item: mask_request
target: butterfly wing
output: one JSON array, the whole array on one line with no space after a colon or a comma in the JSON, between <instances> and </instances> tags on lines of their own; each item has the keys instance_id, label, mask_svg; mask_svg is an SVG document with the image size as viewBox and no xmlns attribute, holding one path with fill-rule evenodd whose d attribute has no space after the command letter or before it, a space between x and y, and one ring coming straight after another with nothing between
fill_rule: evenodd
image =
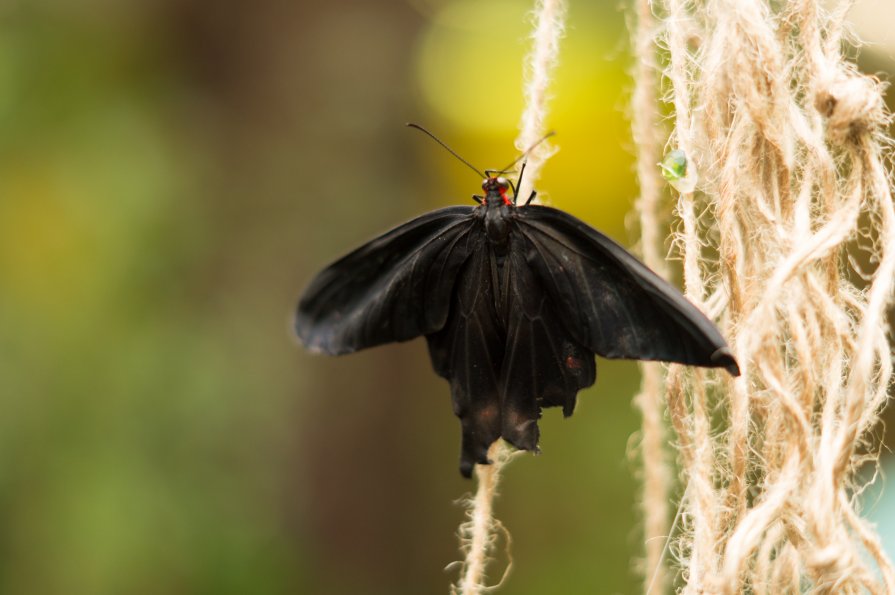
<instances>
[{"instance_id":1,"label":"butterfly wing","mask_svg":"<svg viewBox=\"0 0 895 595\"><path fill-rule=\"evenodd\" d=\"M507 310L507 329L505 353L501 370L502 412L502 437L519 449L537 450L538 438L537 422L542 407L561 406L565 416L572 415L578 391L593 384L596 378L596 366L593 352L582 345L566 327L551 295L526 258L524 238L513 237L508 257L510 272L508 286L509 306Z\"/></svg>"},{"instance_id":2,"label":"butterfly wing","mask_svg":"<svg viewBox=\"0 0 895 595\"><path fill-rule=\"evenodd\" d=\"M486 464L488 447L501 435L500 369L504 347L504 336L495 313L495 290L492 281L488 246L481 240L481 245L468 260L457 280L448 321L440 331L427 336L431 359L436 373L449 381L454 413L460 418L462 433L460 471L466 477L470 477L475 463ZM477 238L483 239L483 234L474 234Z\"/></svg>"},{"instance_id":3,"label":"butterfly wing","mask_svg":"<svg viewBox=\"0 0 895 595\"><path fill-rule=\"evenodd\" d=\"M365 244L327 267L314 278L300 299L295 320L295 332L308 349L334 355L343 354L389 342L403 341L438 331L446 323L455 280L459 271L471 252L472 207L456 206L431 212L410 221Z\"/></svg>"},{"instance_id":4,"label":"butterfly wing","mask_svg":"<svg viewBox=\"0 0 895 595\"><path fill-rule=\"evenodd\" d=\"M708 367L724 367L733 375L740 374L736 362L716 326L679 292L615 242L569 214L555 209L538 205L518 209L517 219L519 232L526 242L525 252L527 261L557 306L564 326L579 343L603 357L666 361Z\"/></svg>"},{"instance_id":5,"label":"butterfly wing","mask_svg":"<svg viewBox=\"0 0 895 595\"><path fill-rule=\"evenodd\" d=\"M594 354L579 344L564 327L549 296L519 247L524 240L511 237L506 253L501 256L484 240L464 266L456 283L449 319L442 330L427 337L435 371L450 382L455 415L461 419L462 435L460 471L469 478L475 463L488 463L487 449L500 436L519 449L537 451L539 436L537 421L542 407L562 406L566 416L572 414L578 390L594 383L596 373Z\"/></svg>"}]
</instances>

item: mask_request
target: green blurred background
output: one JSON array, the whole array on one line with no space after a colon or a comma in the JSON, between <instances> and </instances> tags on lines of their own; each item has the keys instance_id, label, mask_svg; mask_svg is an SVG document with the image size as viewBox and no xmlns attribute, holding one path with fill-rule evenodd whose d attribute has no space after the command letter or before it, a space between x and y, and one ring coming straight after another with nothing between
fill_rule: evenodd
<instances>
[{"instance_id":1,"label":"green blurred background","mask_svg":"<svg viewBox=\"0 0 895 595\"><path fill-rule=\"evenodd\" d=\"M422 135L404 128L405 121L422 122L480 168L501 166L513 158L529 0L342 0L328 3L285 0L30 0L0 5L0 594L444 593L457 573L443 568L458 557L455 531L464 514L455 501L475 486L458 475L459 425L451 413L448 385L433 374L422 340L333 360L306 354L291 335L290 316L302 287L326 262L389 227L435 207L469 203L481 180ZM635 511L635 467L626 452L639 423L630 401L639 383L635 364L601 362L598 385L582 394L573 419L549 409L541 423L543 457L524 456L508 469L496 513L513 534L514 572L504 593L636 593L632 562L640 553ZM623 224L636 192L626 104L630 93L628 35L617 2L573 2L553 94L551 125L561 150L549 163L538 186L549 199L630 246L633 237Z\"/></svg>"}]
</instances>

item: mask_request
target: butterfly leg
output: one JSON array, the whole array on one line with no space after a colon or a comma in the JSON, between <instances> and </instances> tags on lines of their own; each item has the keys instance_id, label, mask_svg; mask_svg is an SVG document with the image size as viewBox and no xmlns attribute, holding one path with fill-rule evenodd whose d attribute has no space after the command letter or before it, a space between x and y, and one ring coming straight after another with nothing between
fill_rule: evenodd
<instances>
[{"instance_id":1,"label":"butterfly leg","mask_svg":"<svg viewBox=\"0 0 895 595\"><path fill-rule=\"evenodd\" d=\"M528 206L535 198L537 194L538 193L534 190L533 190L530 195L528 199L526 201L524 206Z\"/></svg>"}]
</instances>

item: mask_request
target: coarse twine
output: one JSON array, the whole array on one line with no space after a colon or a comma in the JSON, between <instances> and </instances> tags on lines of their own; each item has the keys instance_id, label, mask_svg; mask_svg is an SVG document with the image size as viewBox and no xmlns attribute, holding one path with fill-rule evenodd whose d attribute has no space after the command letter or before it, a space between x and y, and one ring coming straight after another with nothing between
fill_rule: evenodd
<instances>
[{"instance_id":1,"label":"coarse twine","mask_svg":"<svg viewBox=\"0 0 895 595\"><path fill-rule=\"evenodd\" d=\"M475 474L477 482L476 494L464 500L467 520L460 525L458 532L464 559L460 564L460 578L451 588L451 593L462 595L477 595L498 590L508 576L512 566L512 557L510 553L510 534L493 514L493 503L497 495L500 475L505 465L522 451L514 451L499 438L489 449L488 457L492 465L475 465ZM545 127L550 99L549 88L559 57L560 42L564 34L567 9L565 0L535 0L530 17L532 28L530 36L531 46L523 61L525 106L520 119L519 134L514 144L519 151L527 153L525 177L515 195L527 200L544 164L556 150L545 139ZM500 580L494 584L488 585L486 568L500 535L504 535L504 547L507 563Z\"/></svg>"},{"instance_id":2,"label":"coarse twine","mask_svg":"<svg viewBox=\"0 0 895 595\"><path fill-rule=\"evenodd\" d=\"M895 222L889 172L890 140L885 133L890 120L882 100L884 84L858 72L843 54L848 2L736 0L635 0L633 124L642 194L638 203L644 259L663 274L663 241L672 225L671 255L681 261L686 295L720 325L744 373L736 380L717 372L647 364L638 404L644 416L638 449L643 462L644 592L719 593L895 593L895 573L873 527L859 515L862 471L875 466L879 447L879 413L886 403L892 378L892 354L887 317L895 281ZM683 149L699 180L695 192L677 195L664 183L656 163L668 149ZM668 503L674 493L679 500L677 515ZM677 447L672 454L664 449L669 440ZM662 209L674 195L674 209Z\"/></svg>"}]
</instances>

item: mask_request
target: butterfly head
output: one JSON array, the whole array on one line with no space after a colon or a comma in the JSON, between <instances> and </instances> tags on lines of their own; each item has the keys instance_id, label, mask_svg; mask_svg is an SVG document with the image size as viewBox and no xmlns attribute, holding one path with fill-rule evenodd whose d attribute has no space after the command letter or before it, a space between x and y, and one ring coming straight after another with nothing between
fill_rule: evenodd
<instances>
[{"instance_id":1,"label":"butterfly head","mask_svg":"<svg viewBox=\"0 0 895 595\"><path fill-rule=\"evenodd\" d=\"M507 194L508 190L512 187L508 179L501 176L487 176L482 183L482 189L486 192L485 200L486 204L491 205L503 204L506 205L513 205L513 200Z\"/></svg>"}]
</instances>

